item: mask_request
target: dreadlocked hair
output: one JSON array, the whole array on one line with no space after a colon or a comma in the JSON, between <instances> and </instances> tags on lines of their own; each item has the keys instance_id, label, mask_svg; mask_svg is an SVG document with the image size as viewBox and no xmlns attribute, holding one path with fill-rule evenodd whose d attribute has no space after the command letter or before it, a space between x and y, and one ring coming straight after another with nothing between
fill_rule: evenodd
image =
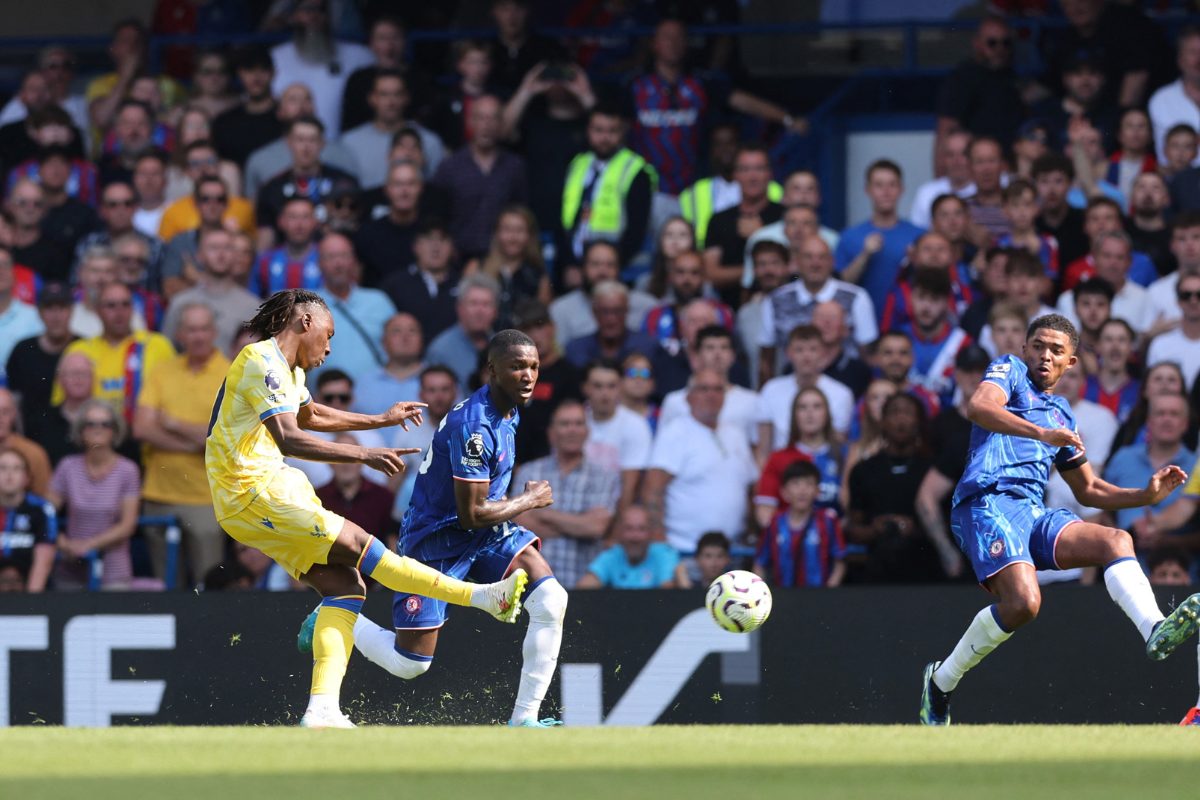
<instances>
[{"instance_id":1,"label":"dreadlocked hair","mask_svg":"<svg viewBox=\"0 0 1200 800\"><path fill-rule=\"evenodd\" d=\"M289 325L300 306L314 306L324 309L327 305L320 296L313 292L301 289L290 289L275 293L260 305L254 318L244 324L245 330L258 336L260 341L264 341L281 333Z\"/></svg>"}]
</instances>

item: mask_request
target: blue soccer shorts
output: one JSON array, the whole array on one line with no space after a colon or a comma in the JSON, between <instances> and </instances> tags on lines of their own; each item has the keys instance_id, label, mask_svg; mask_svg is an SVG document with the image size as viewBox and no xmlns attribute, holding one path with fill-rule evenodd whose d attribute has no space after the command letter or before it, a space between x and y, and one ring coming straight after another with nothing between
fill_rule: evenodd
<instances>
[{"instance_id":1,"label":"blue soccer shorts","mask_svg":"<svg viewBox=\"0 0 1200 800\"><path fill-rule=\"evenodd\" d=\"M504 522L485 532L470 533L456 528L444 529L424 538L408 552L402 535L400 543L400 555L412 558L453 578L481 583L493 583L503 579L518 555L531 545L540 548L540 540L537 535L519 525ZM396 629L418 630L435 629L444 625L448 612L447 602L413 594L396 593L393 602L393 622Z\"/></svg>"},{"instance_id":2,"label":"blue soccer shorts","mask_svg":"<svg viewBox=\"0 0 1200 800\"><path fill-rule=\"evenodd\" d=\"M960 502L951 512L951 529L960 547L970 561L980 584L1013 563L1028 563L1040 570L1060 570L1055 558L1055 548L1060 534L1068 526L1081 520L1076 514L1064 509L1047 509L1041 503L1016 494L1004 492L980 492Z\"/></svg>"}]
</instances>

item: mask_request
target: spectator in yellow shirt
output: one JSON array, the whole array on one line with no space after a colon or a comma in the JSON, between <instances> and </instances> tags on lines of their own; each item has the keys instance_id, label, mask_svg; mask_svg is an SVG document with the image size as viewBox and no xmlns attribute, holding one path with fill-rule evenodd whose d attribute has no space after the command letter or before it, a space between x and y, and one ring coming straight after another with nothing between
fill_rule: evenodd
<instances>
[{"instance_id":1,"label":"spectator in yellow shirt","mask_svg":"<svg viewBox=\"0 0 1200 800\"><path fill-rule=\"evenodd\" d=\"M212 141L200 140L187 145L184 166L185 173L196 189L190 194L175 201L164 212L159 230L159 238L166 243L179 234L201 226L201 216L195 197L203 177L219 177L220 160ZM225 226L232 231L241 230L253 236L256 232L255 206L247 199L240 197L228 197L223 219Z\"/></svg>"}]
</instances>

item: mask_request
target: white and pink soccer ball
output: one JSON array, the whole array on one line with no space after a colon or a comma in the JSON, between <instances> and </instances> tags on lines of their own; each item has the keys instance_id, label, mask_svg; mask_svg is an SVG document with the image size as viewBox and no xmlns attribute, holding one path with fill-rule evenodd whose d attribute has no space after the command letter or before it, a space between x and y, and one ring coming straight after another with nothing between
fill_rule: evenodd
<instances>
[{"instance_id":1,"label":"white and pink soccer ball","mask_svg":"<svg viewBox=\"0 0 1200 800\"><path fill-rule=\"evenodd\" d=\"M706 596L706 604L716 624L725 630L734 633L745 633L755 630L765 622L772 609L772 596L767 584L763 579L748 571L734 570L723 574L712 582Z\"/></svg>"}]
</instances>

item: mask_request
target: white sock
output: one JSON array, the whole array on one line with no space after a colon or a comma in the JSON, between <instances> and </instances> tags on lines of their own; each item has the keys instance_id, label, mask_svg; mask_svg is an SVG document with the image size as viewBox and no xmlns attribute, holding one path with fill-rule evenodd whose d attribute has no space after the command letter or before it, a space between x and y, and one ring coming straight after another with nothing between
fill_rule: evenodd
<instances>
[{"instance_id":1,"label":"white sock","mask_svg":"<svg viewBox=\"0 0 1200 800\"><path fill-rule=\"evenodd\" d=\"M1148 640L1156 624L1165 618L1158 606L1150 584L1137 559L1131 556L1119 559L1109 564L1104 571L1104 580L1111 597L1133 622L1144 640Z\"/></svg>"},{"instance_id":2,"label":"white sock","mask_svg":"<svg viewBox=\"0 0 1200 800\"><path fill-rule=\"evenodd\" d=\"M355 624L354 631L355 646L361 651L368 660L380 666L392 674L405 679L415 678L427 671L431 665L432 657L425 657L403 651L396 646L396 635L394 631L382 628L360 614Z\"/></svg>"},{"instance_id":3,"label":"white sock","mask_svg":"<svg viewBox=\"0 0 1200 800\"><path fill-rule=\"evenodd\" d=\"M524 606L531 617L523 645L523 658L522 671L514 710L511 718L512 724L520 724L528 719L536 719L557 664L568 596L566 591L552 575L537 582L527 595Z\"/></svg>"},{"instance_id":4,"label":"white sock","mask_svg":"<svg viewBox=\"0 0 1200 800\"><path fill-rule=\"evenodd\" d=\"M993 605L980 610L952 652L934 673L933 681L943 692L952 692L965 672L976 665L997 646L1011 637L1012 633L1002 628L995 611L997 606Z\"/></svg>"},{"instance_id":5,"label":"white sock","mask_svg":"<svg viewBox=\"0 0 1200 800\"><path fill-rule=\"evenodd\" d=\"M312 713L321 716L331 716L340 714L339 701L338 696L331 694L312 694L310 698L306 713Z\"/></svg>"}]
</instances>

